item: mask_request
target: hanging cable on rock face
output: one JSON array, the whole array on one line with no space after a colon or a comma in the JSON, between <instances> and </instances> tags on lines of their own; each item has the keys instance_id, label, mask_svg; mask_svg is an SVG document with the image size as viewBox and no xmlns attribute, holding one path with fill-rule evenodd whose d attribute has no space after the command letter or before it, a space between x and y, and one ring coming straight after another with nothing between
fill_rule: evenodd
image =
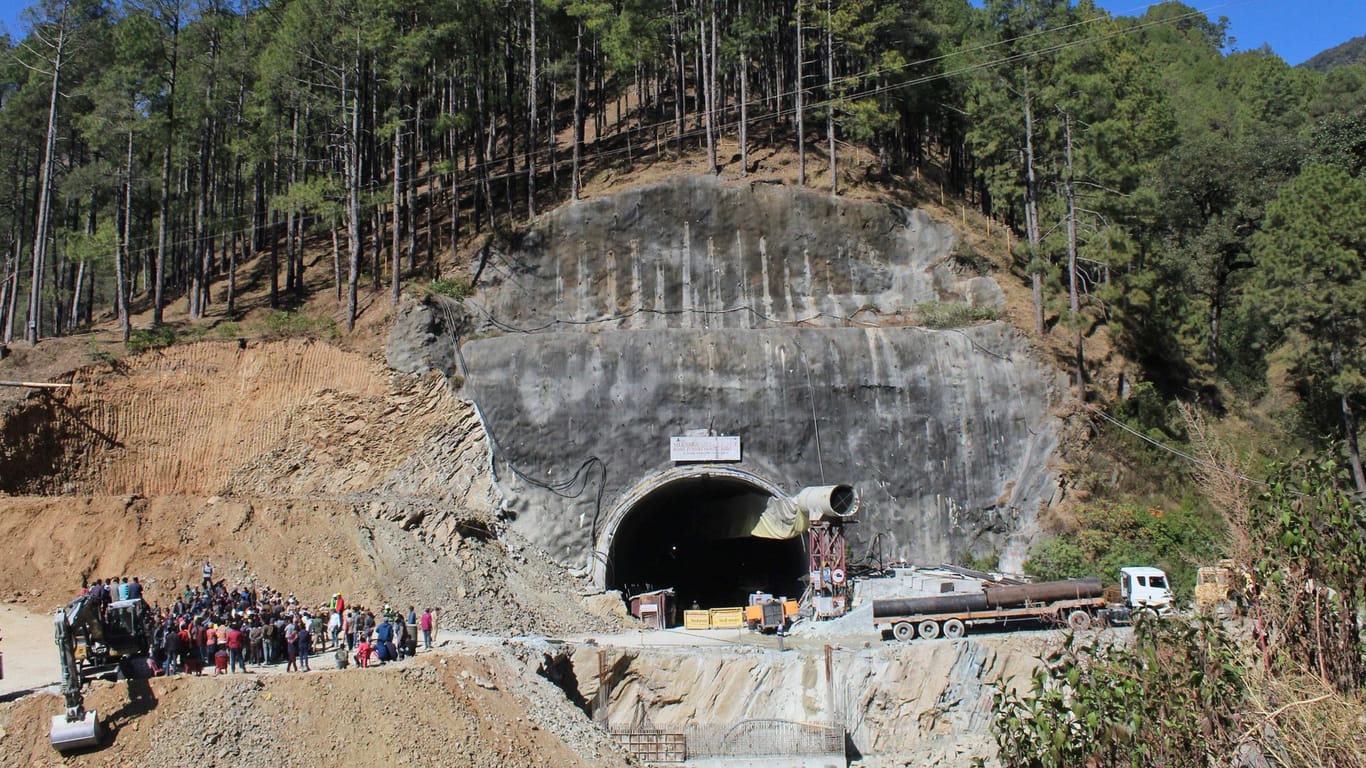
<instances>
[{"instance_id":1,"label":"hanging cable on rock face","mask_svg":"<svg viewBox=\"0 0 1366 768\"><path fill-rule=\"evenodd\" d=\"M479 398L462 351L459 337L455 335L453 342L455 355L460 375L473 392L471 397L478 417L489 440L492 467L496 481L496 464L499 454L506 467L518 478L527 483L565 499L578 499L587 491L593 468L598 470L598 480L591 526L589 544L590 550L596 545L597 533L608 474L606 463L597 455L589 455L570 477L560 482L546 482L533 477L525 472L514 463L479 406ZM442 307L449 324L455 320L448 308Z\"/></svg>"}]
</instances>

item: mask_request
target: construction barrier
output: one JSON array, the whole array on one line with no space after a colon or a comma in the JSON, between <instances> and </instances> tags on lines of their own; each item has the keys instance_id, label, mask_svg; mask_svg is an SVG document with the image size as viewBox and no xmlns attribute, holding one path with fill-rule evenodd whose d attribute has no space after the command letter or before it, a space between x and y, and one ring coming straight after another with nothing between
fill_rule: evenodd
<instances>
[{"instance_id":1,"label":"construction barrier","mask_svg":"<svg viewBox=\"0 0 1366 768\"><path fill-rule=\"evenodd\" d=\"M705 630L711 628L710 612L706 610L686 610L684 613L684 628L688 630Z\"/></svg>"},{"instance_id":2,"label":"construction barrier","mask_svg":"<svg viewBox=\"0 0 1366 768\"><path fill-rule=\"evenodd\" d=\"M709 610L711 629L741 629L744 625L744 608L738 607L734 608L715 608Z\"/></svg>"}]
</instances>

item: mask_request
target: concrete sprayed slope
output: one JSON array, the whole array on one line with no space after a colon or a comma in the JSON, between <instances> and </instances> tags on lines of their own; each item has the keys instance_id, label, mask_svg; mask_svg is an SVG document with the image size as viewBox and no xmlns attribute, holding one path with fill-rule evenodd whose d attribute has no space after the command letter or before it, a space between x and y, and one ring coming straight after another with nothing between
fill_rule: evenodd
<instances>
[{"instance_id":1,"label":"concrete sprayed slope","mask_svg":"<svg viewBox=\"0 0 1366 768\"><path fill-rule=\"evenodd\" d=\"M550 213L516 241L508 252L488 252L474 301L488 330L544 330L563 323L606 322L610 328L691 328L758 327L777 322L838 323L853 316L868 322L905 313L924 301L953 297L998 302L1001 292L990 280L956 274L949 263L957 235L952 228L934 222L927 213L894 206L846 200L771 184L724 185L712 177L684 176L600 199L570 204Z\"/></svg>"},{"instance_id":2,"label":"concrete sprayed slope","mask_svg":"<svg viewBox=\"0 0 1366 768\"><path fill-rule=\"evenodd\" d=\"M660 184L563 207L547 214L503 249L482 253L476 289L461 311L435 298L400 311L387 349L391 366L406 371L442 370L478 407L491 441L502 508L515 516L514 527L568 563L593 562L597 579L611 584L617 526L643 502L660 489L711 472L707 493L726 495L748 488L770 496L828 483L853 484L864 500L864 523L852 531L856 549L882 534L883 555L928 562L1001 552L1005 566L1018 569L1040 508L1055 495L1048 464L1058 437L1053 407L1066 387L1062 375L1031 357L1028 345L1004 322L938 331L910 327L923 303L936 300L974 307L998 307L1002 294L995 281L960 268L953 257L956 232L925 213L768 184L724 184L712 178L677 177ZM669 460L669 437L696 430L741 437L743 461L675 467ZM695 483L678 493L701 492Z\"/></svg>"},{"instance_id":3,"label":"concrete sprayed slope","mask_svg":"<svg viewBox=\"0 0 1366 768\"><path fill-rule=\"evenodd\" d=\"M286 766L395 764L460 768L581 768L628 765L625 759L558 690L515 659L498 653L433 655L395 667L306 674L157 679L135 684L131 701L124 684L97 683L86 700L115 728L111 743L103 750L61 758L48 743L49 718L63 709L60 696L39 695L0 705L0 749L8 766L135 766L165 768L190 765L277 768Z\"/></svg>"},{"instance_id":4,"label":"concrete sprayed slope","mask_svg":"<svg viewBox=\"0 0 1366 768\"><path fill-rule=\"evenodd\" d=\"M1056 443L1048 409L1056 376L1029 358L1006 325L997 323L954 331L931 331L914 327L689 331L673 330L508 336L470 341L463 346L466 393L477 401L502 459L543 481L565 481L589 457L601 458L607 468L605 501L599 513L593 493L565 500L509 473L502 478L518 517L514 526L566 559L581 554L612 511L613 503L639 481L669 470L669 437L699 427L742 437L743 461L731 465L770 479L787 491L825 482L854 483L865 500L864 529L884 533L885 552L924 562L951 558L970 548L992 548L1032 521L1032 513L1049 494L1047 460Z\"/></svg>"}]
</instances>

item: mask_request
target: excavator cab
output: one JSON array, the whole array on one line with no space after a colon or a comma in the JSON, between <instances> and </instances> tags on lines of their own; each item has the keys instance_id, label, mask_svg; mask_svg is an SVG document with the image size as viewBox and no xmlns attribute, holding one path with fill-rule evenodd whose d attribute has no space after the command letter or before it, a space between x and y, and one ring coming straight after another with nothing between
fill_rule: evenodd
<instances>
[{"instance_id":1,"label":"excavator cab","mask_svg":"<svg viewBox=\"0 0 1366 768\"><path fill-rule=\"evenodd\" d=\"M113 602L101 612L99 604L83 595L55 613L54 640L59 649L62 677L62 690L66 703L66 713L52 717L50 742L60 753L97 746L103 741L103 731L97 713L84 709L82 689L88 680L114 673L122 677L137 677L146 669L155 620L148 605L141 598Z\"/></svg>"}]
</instances>

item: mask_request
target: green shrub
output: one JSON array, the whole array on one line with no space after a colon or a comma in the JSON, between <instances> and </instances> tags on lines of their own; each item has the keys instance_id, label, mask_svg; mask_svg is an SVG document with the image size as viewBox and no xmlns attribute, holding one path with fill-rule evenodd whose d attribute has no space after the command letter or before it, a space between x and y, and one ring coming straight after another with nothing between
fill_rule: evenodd
<instances>
[{"instance_id":1,"label":"green shrub","mask_svg":"<svg viewBox=\"0 0 1366 768\"><path fill-rule=\"evenodd\" d=\"M1039 581L1046 581L1078 578L1095 575L1094 566L1088 563L1082 548L1068 538L1061 537L1040 541L1029 548L1028 557L1023 566L1026 574Z\"/></svg>"},{"instance_id":2,"label":"green shrub","mask_svg":"<svg viewBox=\"0 0 1366 768\"><path fill-rule=\"evenodd\" d=\"M993 271L993 266L989 258L975 249L963 243L959 243L953 249L951 256L957 266L962 269L970 272L979 276L990 276Z\"/></svg>"},{"instance_id":3,"label":"green shrub","mask_svg":"<svg viewBox=\"0 0 1366 768\"><path fill-rule=\"evenodd\" d=\"M1139 620L1131 647L1099 635L1086 644L1069 632L1060 648L1048 655L1022 691L1005 686L995 696L993 729L1001 765L1040 768L1167 766L1223 766L1239 744L1254 733L1243 720L1247 708L1242 649L1222 627L1208 620L1189 622L1174 618Z\"/></svg>"},{"instance_id":4,"label":"green shrub","mask_svg":"<svg viewBox=\"0 0 1366 768\"><path fill-rule=\"evenodd\" d=\"M108 365L114 365L118 359L115 354L105 349L101 349L93 344L90 347L90 353L91 357L94 361Z\"/></svg>"},{"instance_id":5,"label":"green shrub","mask_svg":"<svg viewBox=\"0 0 1366 768\"><path fill-rule=\"evenodd\" d=\"M465 298L470 293L470 285L468 280L462 277L457 277L448 279L433 279L428 286L431 292L458 300Z\"/></svg>"},{"instance_id":6,"label":"green shrub","mask_svg":"<svg viewBox=\"0 0 1366 768\"><path fill-rule=\"evenodd\" d=\"M1219 556L1219 548L1226 536L1216 512L1198 507L1190 498L1166 509L1129 504L1099 505L1078 510L1075 526L1053 538L1032 545L1024 567L1027 574L1043 580L1099 575L1105 584L1117 584L1120 569L1127 566L1148 565L1162 568L1169 576L1174 594L1181 600L1192 595L1198 564L1212 562Z\"/></svg>"},{"instance_id":7,"label":"green shrub","mask_svg":"<svg viewBox=\"0 0 1366 768\"><path fill-rule=\"evenodd\" d=\"M920 315L922 324L927 328L942 329L963 327L976 323L999 319L1000 313L996 307L973 307L962 301L931 301L918 304L915 311Z\"/></svg>"},{"instance_id":8,"label":"green shrub","mask_svg":"<svg viewBox=\"0 0 1366 768\"><path fill-rule=\"evenodd\" d=\"M298 312L280 311L271 311L263 321L264 333L267 338L281 338L297 336L309 336L336 337L336 322L329 317L314 316Z\"/></svg>"},{"instance_id":9,"label":"green shrub","mask_svg":"<svg viewBox=\"0 0 1366 768\"><path fill-rule=\"evenodd\" d=\"M126 345L129 352L135 354L151 350L165 348L175 343L177 336L175 329L167 325L162 325L147 329L141 329L132 331Z\"/></svg>"},{"instance_id":10,"label":"green shrub","mask_svg":"<svg viewBox=\"0 0 1366 768\"><path fill-rule=\"evenodd\" d=\"M229 321L221 323L215 327L213 331L214 335L221 339L233 339L241 336L241 329L238 323Z\"/></svg>"}]
</instances>

